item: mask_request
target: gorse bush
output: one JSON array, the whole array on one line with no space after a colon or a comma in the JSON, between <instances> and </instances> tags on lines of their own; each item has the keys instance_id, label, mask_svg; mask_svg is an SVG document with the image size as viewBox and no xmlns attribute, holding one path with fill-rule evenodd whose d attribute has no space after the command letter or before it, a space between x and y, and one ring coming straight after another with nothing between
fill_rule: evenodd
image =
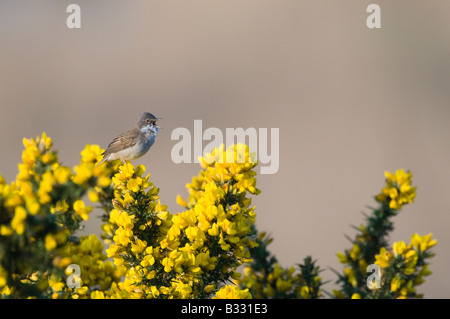
<instances>
[{"instance_id":1,"label":"gorse bush","mask_svg":"<svg viewBox=\"0 0 450 319\"><path fill-rule=\"evenodd\" d=\"M387 250L387 236L393 229L392 217L396 216L405 204L412 203L416 193L416 188L411 186L412 173L399 169L393 174L386 171L386 185L374 199L379 203L379 208L373 208L371 214L367 216L366 223L361 225L355 238L352 242L352 248L338 254L339 261L345 265L344 274L338 274L341 290L334 292L336 297L369 298L394 298L421 297L416 292L415 287L424 281L423 277L432 273L427 269L426 259L434 255L428 250L438 242L431 239L431 234L423 236L412 234L411 243L407 245L402 241L394 243L391 251ZM377 264L383 273L382 281L376 289L367 290L367 268L369 264Z\"/></svg>"},{"instance_id":2,"label":"gorse bush","mask_svg":"<svg viewBox=\"0 0 450 319\"><path fill-rule=\"evenodd\" d=\"M413 202L416 193L411 184L412 173L399 170L394 174L386 172L386 185L375 198L378 204L367 217L354 239L350 239L352 247L337 255L344 268L342 272L336 271L339 288L330 293L323 289L324 283L319 275L322 270L309 255L295 267L283 268L267 248L273 238L257 231L255 224L256 215L251 203L251 195L258 195L260 191L256 186L255 163L246 145L241 144L217 148L201 159L201 171L187 186L189 194L185 200L178 195L177 202L185 210L173 215L159 199L159 190L151 181L143 165L134 166L129 162L112 161L96 165L102 157L103 150L95 145L87 145L81 153L81 162L72 169L60 164L50 138L44 133L35 139L24 139L24 151L16 180L8 185L0 175L0 298L287 298L319 298L329 296L339 298L397 298L420 297L415 288L431 273L428 269L428 259L434 255L430 250L436 243L431 234L423 236L414 233L409 244L398 242L389 247L388 236L393 229L392 219L407 204ZM85 203L87 198L103 210L103 220L100 239L94 234L78 237L77 233L88 219L93 207ZM370 287L367 270L369 265L375 265L382 273ZM243 265L243 275L237 271Z\"/></svg>"}]
</instances>

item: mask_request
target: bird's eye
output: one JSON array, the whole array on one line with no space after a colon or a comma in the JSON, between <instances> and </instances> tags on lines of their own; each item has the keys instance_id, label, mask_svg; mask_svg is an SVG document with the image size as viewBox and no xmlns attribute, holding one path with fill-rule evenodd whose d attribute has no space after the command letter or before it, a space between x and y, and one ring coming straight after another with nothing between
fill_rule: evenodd
<instances>
[{"instance_id":1,"label":"bird's eye","mask_svg":"<svg viewBox=\"0 0 450 319\"><path fill-rule=\"evenodd\" d=\"M150 120L148 119L145 121L148 123L150 123Z\"/></svg>"}]
</instances>

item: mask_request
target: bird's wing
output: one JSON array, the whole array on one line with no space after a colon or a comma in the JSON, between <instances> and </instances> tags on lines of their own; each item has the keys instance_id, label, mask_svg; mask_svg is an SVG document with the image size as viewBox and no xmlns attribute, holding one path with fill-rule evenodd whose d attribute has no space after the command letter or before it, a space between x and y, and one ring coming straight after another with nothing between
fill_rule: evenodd
<instances>
[{"instance_id":1,"label":"bird's wing","mask_svg":"<svg viewBox=\"0 0 450 319\"><path fill-rule=\"evenodd\" d=\"M109 144L107 148L104 152L105 157L111 153L115 153L133 146L136 144L140 132L138 129L134 128L122 134L117 137Z\"/></svg>"}]
</instances>

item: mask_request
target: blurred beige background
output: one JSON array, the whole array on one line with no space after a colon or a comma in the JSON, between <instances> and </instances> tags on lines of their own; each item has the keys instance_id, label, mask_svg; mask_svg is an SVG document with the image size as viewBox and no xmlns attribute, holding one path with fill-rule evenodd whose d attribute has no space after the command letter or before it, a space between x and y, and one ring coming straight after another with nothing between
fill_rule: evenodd
<instances>
[{"instance_id":1,"label":"blurred beige background","mask_svg":"<svg viewBox=\"0 0 450 319\"><path fill-rule=\"evenodd\" d=\"M350 226L362 223L366 205L374 205L373 198L384 184L384 170L411 169L418 192L415 203L406 207L394 220L396 226L390 241L409 240L412 233L426 234L432 232L438 240L431 266L433 273L418 290L430 298L448 298L450 294L449 262L450 128L450 1L368 1L234 0L84 1L20 1L0 0L0 171L9 183L15 178L21 157L23 137L34 137L45 131L52 137L61 161L71 167L79 162L81 149L88 143L106 147L115 136L132 127L142 111L148 111L165 119L160 123L164 127L150 152L135 162L145 164L153 181L161 190L161 199L173 213L180 211L175 200L177 193L186 196L185 184L200 170L197 164L173 164L169 153L176 142L169 138L176 127L193 128L194 119L203 119L203 127L280 128L280 169L276 175L259 175L257 186L263 191L253 202L257 207L257 227L276 238L270 247L283 266L292 266L310 253L326 271L321 274L332 281L324 287L331 292L336 276L328 268L342 269L335 255L351 245L343 236L356 234ZM366 7L374 2L381 6L382 29L371 30L366 27ZM66 27L66 8L72 2L81 6L81 29L71 30ZM85 231L100 233L97 218L92 217Z\"/></svg>"}]
</instances>

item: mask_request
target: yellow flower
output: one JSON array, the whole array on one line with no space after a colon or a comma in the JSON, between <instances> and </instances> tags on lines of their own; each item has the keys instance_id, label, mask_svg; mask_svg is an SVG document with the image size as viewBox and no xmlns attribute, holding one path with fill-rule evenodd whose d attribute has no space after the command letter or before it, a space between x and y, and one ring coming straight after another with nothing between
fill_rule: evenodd
<instances>
[{"instance_id":1,"label":"yellow flower","mask_svg":"<svg viewBox=\"0 0 450 319\"><path fill-rule=\"evenodd\" d=\"M134 192L138 192L140 188L140 185L142 185L142 178L138 177L136 177L136 178L128 180L127 185L127 189L130 191Z\"/></svg>"},{"instance_id":2,"label":"yellow flower","mask_svg":"<svg viewBox=\"0 0 450 319\"><path fill-rule=\"evenodd\" d=\"M89 166L85 164L81 164L74 167L75 175L72 176L72 179L75 184L82 185L85 183L92 177L93 173L92 169L93 167L93 163L91 168Z\"/></svg>"},{"instance_id":3,"label":"yellow flower","mask_svg":"<svg viewBox=\"0 0 450 319\"><path fill-rule=\"evenodd\" d=\"M402 241L398 241L400 242L396 242L393 244L393 248L394 256L403 255L405 251L410 249L410 248L409 244L408 246Z\"/></svg>"},{"instance_id":4,"label":"yellow flower","mask_svg":"<svg viewBox=\"0 0 450 319\"><path fill-rule=\"evenodd\" d=\"M57 158L55 154L53 153L46 153L42 155L41 159L43 163L48 165L51 164L55 163L57 160Z\"/></svg>"},{"instance_id":5,"label":"yellow flower","mask_svg":"<svg viewBox=\"0 0 450 319\"><path fill-rule=\"evenodd\" d=\"M113 239L114 241L122 246L126 247L131 241L131 237L133 236L133 232L132 230L127 228L119 227L116 231L114 236Z\"/></svg>"},{"instance_id":6,"label":"yellow flower","mask_svg":"<svg viewBox=\"0 0 450 319\"><path fill-rule=\"evenodd\" d=\"M404 255L406 263L406 268L402 271L407 275L409 275L414 273L415 271L415 267L417 263L418 259L418 256L416 251L411 249Z\"/></svg>"},{"instance_id":7,"label":"yellow flower","mask_svg":"<svg viewBox=\"0 0 450 319\"><path fill-rule=\"evenodd\" d=\"M83 286L83 287L78 288L75 290L77 294L81 295L85 295L88 291L88 287L87 286Z\"/></svg>"},{"instance_id":8,"label":"yellow flower","mask_svg":"<svg viewBox=\"0 0 450 319\"><path fill-rule=\"evenodd\" d=\"M111 244L109 248L104 251L106 252L108 257L112 258L116 257L117 254L119 250L119 246L115 244Z\"/></svg>"},{"instance_id":9,"label":"yellow flower","mask_svg":"<svg viewBox=\"0 0 450 319\"><path fill-rule=\"evenodd\" d=\"M205 235L203 231L196 227L187 227L185 231L186 235L190 241L201 241L205 240Z\"/></svg>"},{"instance_id":10,"label":"yellow flower","mask_svg":"<svg viewBox=\"0 0 450 319\"><path fill-rule=\"evenodd\" d=\"M15 213L13 218L11 221L11 226L13 230L15 230L18 235L22 235L24 231L25 227L25 223L24 222L27 216L27 213L25 209L21 206L17 206L15 209Z\"/></svg>"},{"instance_id":11,"label":"yellow flower","mask_svg":"<svg viewBox=\"0 0 450 319\"><path fill-rule=\"evenodd\" d=\"M39 211L40 209L40 205L36 198L33 195L26 198L26 207L29 212L32 215L36 215Z\"/></svg>"},{"instance_id":12,"label":"yellow flower","mask_svg":"<svg viewBox=\"0 0 450 319\"><path fill-rule=\"evenodd\" d=\"M36 146L33 142L30 142L30 140L25 139L23 140L25 147L25 149L22 153L22 161L26 166L31 168L34 167L36 161L40 154Z\"/></svg>"},{"instance_id":13,"label":"yellow flower","mask_svg":"<svg viewBox=\"0 0 450 319\"><path fill-rule=\"evenodd\" d=\"M36 138L36 143L38 147L40 152L43 153L51 148L52 144L52 139L49 137L47 135L44 131L41 136Z\"/></svg>"},{"instance_id":14,"label":"yellow flower","mask_svg":"<svg viewBox=\"0 0 450 319\"><path fill-rule=\"evenodd\" d=\"M139 239L138 239L135 241L136 242L131 244L132 247L131 250L133 253L138 254L142 252L146 248L147 244L148 243Z\"/></svg>"},{"instance_id":15,"label":"yellow flower","mask_svg":"<svg viewBox=\"0 0 450 319\"><path fill-rule=\"evenodd\" d=\"M174 264L173 260L169 259L171 258L165 257L162 261L161 263L164 267L164 271L166 272L170 272L171 271Z\"/></svg>"},{"instance_id":16,"label":"yellow flower","mask_svg":"<svg viewBox=\"0 0 450 319\"><path fill-rule=\"evenodd\" d=\"M416 233L415 232L412 236L411 241L412 246L422 252L436 245L437 241L438 240L433 240L431 239L432 235L431 233L427 235L421 236Z\"/></svg>"},{"instance_id":17,"label":"yellow flower","mask_svg":"<svg viewBox=\"0 0 450 319\"><path fill-rule=\"evenodd\" d=\"M375 264L376 264L382 268L384 268L388 267L391 261L394 257L393 253L387 251L385 247L382 247L379 254L375 256L376 262L375 260Z\"/></svg>"},{"instance_id":18,"label":"yellow flower","mask_svg":"<svg viewBox=\"0 0 450 319\"><path fill-rule=\"evenodd\" d=\"M350 250L350 255L351 259L355 261L358 257L360 253L360 249L359 245L355 244L354 244L351 251Z\"/></svg>"},{"instance_id":19,"label":"yellow flower","mask_svg":"<svg viewBox=\"0 0 450 319\"><path fill-rule=\"evenodd\" d=\"M90 207L86 207L83 201L82 200L78 200L74 202L73 207L74 210L83 220L87 220L88 219L88 215L92 210L94 208Z\"/></svg>"},{"instance_id":20,"label":"yellow flower","mask_svg":"<svg viewBox=\"0 0 450 319\"><path fill-rule=\"evenodd\" d=\"M150 253L146 255L145 255L140 264L141 264L141 266L145 267L153 265L155 263L155 259L153 255Z\"/></svg>"},{"instance_id":21,"label":"yellow flower","mask_svg":"<svg viewBox=\"0 0 450 319\"><path fill-rule=\"evenodd\" d=\"M3 236L8 236L12 235L13 231L8 226L4 225L0 225L0 235Z\"/></svg>"},{"instance_id":22,"label":"yellow flower","mask_svg":"<svg viewBox=\"0 0 450 319\"><path fill-rule=\"evenodd\" d=\"M137 176L141 176L146 170L145 166L141 164L141 165L136 166L134 174ZM148 177L151 175L146 176Z\"/></svg>"},{"instance_id":23,"label":"yellow flower","mask_svg":"<svg viewBox=\"0 0 450 319\"><path fill-rule=\"evenodd\" d=\"M393 174L387 171L385 172L386 182L386 186L382 189L382 193L376 196L376 200L383 202L389 199L389 208L398 210L401 209L403 205L408 203L412 203L416 195L416 187L411 187L411 182L412 176L411 172L406 172L402 169L399 169Z\"/></svg>"},{"instance_id":24,"label":"yellow flower","mask_svg":"<svg viewBox=\"0 0 450 319\"><path fill-rule=\"evenodd\" d=\"M90 189L88 192L88 196L90 201L94 203L99 201L99 193L97 191Z\"/></svg>"},{"instance_id":25,"label":"yellow flower","mask_svg":"<svg viewBox=\"0 0 450 319\"><path fill-rule=\"evenodd\" d=\"M356 287L358 283L357 282L356 274L354 270L351 268L346 268L345 267L344 272L348 279L348 282L354 287Z\"/></svg>"},{"instance_id":26,"label":"yellow flower","mask_svg":"<svg viewBox=\"0 0 450 319\"><path fill-rule=\"evenodd\" d=\"M101 159L101 155L104 151L97 145L86 145L83 151L81 151L81 162L84 163L95 163Z\"/></svg>"},{"instance_id":27,"label":"yellow flower","mask_svg":"<svg viewBox=\"0 0 450 319\"><path fill-rule=\"evenodd\" d=\"M216 295L212 298L215 299L252 299L252 297L248 289L242 290L237 287L233 285L226 285L216 292Z\"/></svg>"},{"instance_id":28,"label":"yellow flower","mask_svg":"<svg viewBox=\"0 0 450 319\"><path fill-rule=\"evenodd\" d=\"M186 201L179 195L177 195L176 200L177 204L181 206L186 208L188 205Z\"/></svg>"},{"instance_id":29,"label":"yellow flower","mask_svg":"<svg viewBox=\"0 0 450 319\"><path fill-rule=\"evenodd\" d=\"M276 282L276 287L277 291L284 292L288 291L290 290L292 286L292 282L288 280L283 280L282 278L278 278ZM304 296L301 292L303 298L307 298L307 297L309 294L309 290L307 286L303 286L307 288L306 292L304 291L303 290Z\"/></svg>"},{"instance_id":30,"label":"yellow flower","mask_svg":"<svg viewBox=\"0 0 450 319\"><path fill-rule=\"evenodd\" d=\"M64 213L68 211L69 210L69 206L65 200L59 200L55 205L50 208L50 210L52 214L57 212L60 213Z\"/></svg>"},{"instance_id":31,"label":"yellow flower","mask_svg":"<svg viewBox=\"0 0 450 319\"><path fill-rule=\"evenodd\" d=\"M391 291L395 292L401 287L402 281L399 277L397 277L397 276L393 278L391 282Z\"/></svg>"},{"instance_id":32,"label":"yellow flower","mask_svg":"<svg viewBox=\"0 0 450 319\"><path fill-rule=\"evenodd\" d=\"M104 188L108 187L111 183L111 179L107 176L102 175L104 176L99 176L97 180L97 185L103 188Z\"/></svg>"},{"instance_id":33,"label":"yellow flower","mask_svg":"<svg viewBox=\"0 0 450 319\"><path fill-rule=\"evenodd\" d=\"M50 251L56 248L57 246L57 242L55 236L52 234L47 234L45 237L45 247L47 251Z\"/></svg>"},{"instance_id":34,"label":"yellow flower","mask_svg":"<svg viewBox=\"0 0 450 319\"><path fill-rule=\"evenodd\" d=\"M300 294L303 299L308 299L310 295L310 291L308 287L309 286L302 286L300 290Z\"/></svg>"},{"instance_id":35,"label":"yellow flower","mask_svg":"<svg viewBox=\"0 0 450 319\"><path fill-rule=\"evenodd\" d=\"M48 171L43 174L37 194L39 198L39 202L44 205L49 203L50 201L51 203L51 198L49 194L52 191L54 183L56 182L56 180L53 175L52 172Z\"/></svg>"},{"instance_id":36,"label":"yellow flower","mask_svg":"<svg viewBox=\"0 0 450 319\"><path fill-rule=\"evenodd\" d=\"M192 288L190 284L184 283L180 281L176 280L175 279L172 283L173 289L174 287L175 292L179 293L181 298L185 299L190 297L192 292Z\"/></svg>"},{"instance_id":37,"label":"yellow flower","mask_svg":"<svg viewBox=\"0 0 450 319\"><path fill-rule=\"evenodd\" d=\"M33 174L33 171L27 165L23 164L18 164L19 172L19 173L16 178L19 182L19 180L24 181L29 180L31 175Z\"/></svg>"},{"instance_id":38,"label":"yellow flower","mask_svg":"<svg viewBox=\"0 0 450 319\"><path fill-rule=\"evenodd\" d=\"M54 176L56 180L59 184L63 184L67 182L69 179L71 175L71 171L70 168L62 166L58 166L54 171Z\"/></svg>"},{"instance_id":39,"label":"yellow flower","mask_svg":"<svg viewBox=\"0 0 450 319\"><path fill-rule=\"evenodd\" d=\"M134 228L134 224L133 220L135 216L133 215L129 215L127 212L123 211L122 212L118 212L118 213L112 221L119 226L125 229L129 229L130 230Z\"/></svg>"},{"instance_id":40,"label":"yellow flower","mask_svg":"<svg viewBox=\"0 0 450 319\"><path fill-rule=\"evenodd\" d=\"M209 230L208 228L208 234L212 236L216 236L219 235L219 225L218 227L217 223L213 223L213 224Z\"/></svg>"},{"instance_id":41,"label":"yellow flower","mask_svg":"<svg viewBox=\"0 0 450 319\"><path fill-rule=\"evenodd\" d=\"M231 247L230 245L225 242L222 231L219 236L219 238L220 238L218 242L221 246L222 250L227 251L229 251Z\"/></svg>"},{"instance_id":42,"label":"yellow flower","mask_svg":"<svg viewBox=\"0 0 450 319\"><path fill-rule=\"evenodd\" d=\"M129 162L127 162L127 163L119 167L119 172L114 175L113 180L113 181L116 186L120 186L121 184L126 182L131 178L132 178L134 173L134 169L133 165Z\"/></svg>"},{"instance_id":43,"label":"yellow flower","mask_svg":"<svg viewBox=\"0 0 450 319\"><path fill-rule=\"evenodd\" d=\"M94 291L90 294L91 299L105 299L105 296L103 292L101 291L96 290Z\"/></svg>"},{"instance_id":44,"label":"yellow flower","mask_svg":"<svg viewBox=\"0 0 450 319\"><path fill-rule=\"evenodd\" d=\"M213 291L215 289L215 285L214 284L210 284L206 286L205 287L204 289L206 293L207 291L208 293Z\"/></svg>"}]
</instances>

